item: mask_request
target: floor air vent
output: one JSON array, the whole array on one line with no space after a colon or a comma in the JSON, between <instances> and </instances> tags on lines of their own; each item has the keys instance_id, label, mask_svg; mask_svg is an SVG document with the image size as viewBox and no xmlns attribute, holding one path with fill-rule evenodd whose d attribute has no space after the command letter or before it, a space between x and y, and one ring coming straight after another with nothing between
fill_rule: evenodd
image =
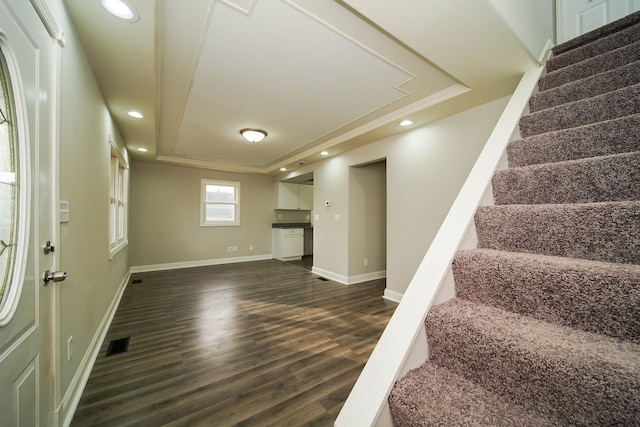
<instances>
[{"instance_id":1,"label":"floor air vent","mask_svg":"<svg viewBox=\"0 0 640 427\"><path fill-rule=\"evenodd\" d=\"M325 281L329 281L329 279L322 277L318 277L318 280Z\"/></svg>"},{"instance_id":2,"label":"floor air vent","mask_svg":"<svg viewBox=\"0 0 640 427\"><path fill-rule=\"evenodd\" d=\"M107 351L106 356L109 356L121 353L127 352L129 347L130 337L118 339L110 341Z\"/></svg>"},{"instance_id":3,"label":"floor air vent","mask_svg":"<svg viewBox=\"0 0 640 427\"><path fill-rule=\"evenodd\" d=\"M143 280L141 279L133 279L132 282L132 284L138 284L143 282Z\"/></svg>"}]
</instances>

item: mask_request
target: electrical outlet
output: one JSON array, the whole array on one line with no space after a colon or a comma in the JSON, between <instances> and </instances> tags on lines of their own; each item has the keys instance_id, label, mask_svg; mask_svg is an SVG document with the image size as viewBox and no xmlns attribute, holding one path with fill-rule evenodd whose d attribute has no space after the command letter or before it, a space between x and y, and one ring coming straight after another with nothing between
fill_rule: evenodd
<instances>
[{"instance_id":1,"label":"electrical outlet","mask_svg":"<svg viewBox=\"0 0 640 427\"><path fill-rule=\"evenodd\" d=\"M335 222L339 222L340 220L340 214L335 214L334 217Z\"/></svg>"},{"instance_id":2,"label":"electrical outlet","mask_svg":"<svg viewBox=\"0 0 640 427\"><path fill-rule=\"evenodd\" d=\"M73 336L70 336L67 341L67 361L70 361L73 355Z\"/></svg>"},{"instance_id":3,"label":"electrical outlet","mask_svg":"<svg viewBox=\"0 0 640 427\"><path fill-rule=\"evenodd\" d=\"M363 264L364 262L364 266L368 266L369 263L367 258L365 258Z\"/></svg>"},{"instance_id":4,"label":"electrical outlet","mask_svg":"<svg viewBox=\"0 0 640 427\"><path fill-rule=\"evenodd\" d=\"M250 245L249 248L250 251L253 251L254 250L254 246L252 245Z\"/></svg>"},{"instance_id":5,"label":"electrical outlet","mask_svg":"<svg viewBox=\"0 0 640 427\"><path fill-rule=\"evenodd\" d=\"M237 250L237 246L229 246L227 249L228 252L236 252Z\"/></svg>"},{"instance_id":6,"label":"electrical outlet","mask_svg":"<svg viewBox=\"0 0 640 427\"><path fill-rule=\"evenodd\" d=\"M283 217L282 214L278 214L278 220L282 220Z\"/></svg>"}]
</instances>

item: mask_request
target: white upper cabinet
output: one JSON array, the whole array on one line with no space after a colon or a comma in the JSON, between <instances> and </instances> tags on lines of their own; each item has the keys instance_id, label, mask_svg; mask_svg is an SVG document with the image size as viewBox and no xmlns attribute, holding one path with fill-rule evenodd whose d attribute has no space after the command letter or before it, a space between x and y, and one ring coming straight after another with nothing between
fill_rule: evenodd
<instances>
[{"instance_id":1,"label":"white upper cabinet","mask_svg":"<svg viewBox=\"0 0 640 427\"><path fill-rule=\"evenodd\" d=\"M302 210L313 210L314 189L312 185L306 185L300 184L298 187L298 208Z\"/></svg>"},{"instance_id":2,"label":"white upper cabinet","mask_svg":"<svg viewBox=\"0 0 640 427\"><path fill-rule=\"evenodd\" d=\"M277 202L276 209L295 210L313 210L313 186L300 184L279 182L277 185Z\"/></svg>"}]
</instances>

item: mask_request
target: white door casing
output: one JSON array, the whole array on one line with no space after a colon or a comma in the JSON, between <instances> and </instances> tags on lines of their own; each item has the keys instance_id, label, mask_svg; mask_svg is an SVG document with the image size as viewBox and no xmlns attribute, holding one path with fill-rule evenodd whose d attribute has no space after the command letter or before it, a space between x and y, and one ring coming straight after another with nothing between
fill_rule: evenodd
<instances>
[{"instance_id":1,"label":"white door casing","mask_svg":"<svg viewBox=\"0 0 640 427\"><path fill-rule=\"evenodd\" d=\"M616 20L636 11L640 10L640 0L557 0L557 44L564 42Z\"/></svg>"},{"instance_id":2,"label":"white door casing","mask_svg":"<svg viewBox=\"0 0 640 427\"><path fill-rule=\"evenodd\" d=\"M49 35L36 9L27 0L0 0L0 47L7 63L16 113L14 127L18 141L18 186L21 194L17 218L24 226L22 247L16 246L14 277L22 278L14 286L21 289L16 298L13 315L0 320L0 426L43 426L54 425L54 393L56 368L53 363L55 343L52 301L54 284L44 287L42 278L44 270L53 270L55 260L52 253L45 254L42 244L58 235L55 225L56 188L55 109L58 44Z\"/></svg>"}]
</instances>

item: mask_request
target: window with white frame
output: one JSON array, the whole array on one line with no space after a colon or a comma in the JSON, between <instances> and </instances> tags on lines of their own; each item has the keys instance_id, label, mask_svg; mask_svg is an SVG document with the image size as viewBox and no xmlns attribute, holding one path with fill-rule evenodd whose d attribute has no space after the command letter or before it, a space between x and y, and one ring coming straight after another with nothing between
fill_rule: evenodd
<instances>
[{"instance_id":1,"label":"window with white frame","mask_svg":"<svg viewBox=\"0 0 640 427\"><path fill-rule=\"evenodd\" d=\"M109 218L109 244L111 257L127 244L127 213L128 169L127 165L120 153L113 144L111 148L110 165L110 195Z\"/></svg>"},{"instance_id":2,"label":"window with white frame","mask_svg":"<svg viewBox=\"0 0 640 427\"><path fill-rule=\"evenodd\" d=\"M240 225L240 183L238 182L202 179L201 184L201 226L236 226Z\"/></svg>"}]
</instances>

